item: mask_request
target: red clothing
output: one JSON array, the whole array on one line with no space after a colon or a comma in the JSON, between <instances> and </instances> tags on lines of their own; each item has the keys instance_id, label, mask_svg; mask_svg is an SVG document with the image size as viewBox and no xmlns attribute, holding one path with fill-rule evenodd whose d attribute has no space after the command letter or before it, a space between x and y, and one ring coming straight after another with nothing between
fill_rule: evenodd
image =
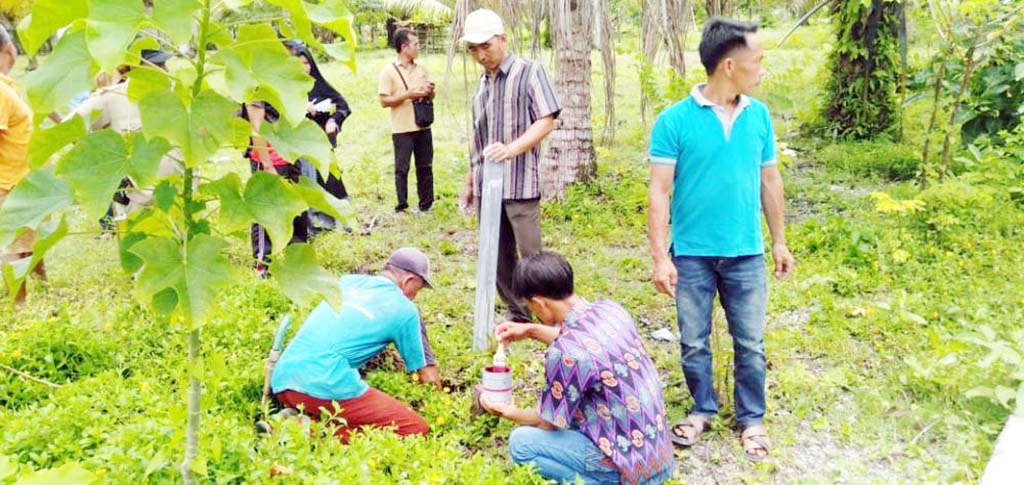
<instances>
[{"instance_id":1,"label":"red clothing","mask_svg":"<svg viewBox=\"0 0 1024 485\"><path fill-rule=\"evenodd\" d=\"M273 148L268 146L265 150L267 151L270 161L275 168L291 165L291 163L281 157ZM261 163L259 156L259 151L256 147L252 147L249 152L250 159L257 163Z\"/></svg>"},{"instance_id":2,"label":"red clothing","mask_svg":"<svg viewBox=\"0 0 1024 485\"><path fill-rule=\"evenodd\" d=\"M332 402L336 402L341 411L333 417L344 419L346 425L338 428L334 434L344 443L348 443L351 433L357 431L365 426L394 427L397 434L403 436L417 434L426 435L429 431L429 426L423 418L403 403L383 392L371 387L361 396L352 399L335 401L320 399L296 391L288 390L276 394L277 400L284 406L298 408L302 406L303 412L319 421L322 409L333 415L334 407Z\"/></svg>"}]
</instances>

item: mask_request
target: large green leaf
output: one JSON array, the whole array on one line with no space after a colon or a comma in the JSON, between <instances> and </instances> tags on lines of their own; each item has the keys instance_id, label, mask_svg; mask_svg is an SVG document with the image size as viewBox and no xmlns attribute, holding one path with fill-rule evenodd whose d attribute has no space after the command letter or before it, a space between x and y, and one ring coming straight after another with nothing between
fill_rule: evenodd
<instances>
[{"instance_id":1,"label":"large green leaf","mask_svg":"<svg viewBox=\"0 0 1024 485\"><path fill-rule=\"evenodd\" d=\"M291 24L299 38L309 45L314 47L321 48L321 44L313 34L312 29L312 24L306 9L301 0L265 0L271 4L276 5L286 10L289 16Z\"/></svg>"},{"instance_id":2,"label":"large green leaf","mask_svg":"<svg viewBox=\"0 0 1024 485\"><path fill-rule=\"evenodd\" d=\"M58 219L49 221L41 225L36 232L36 240L32 249L32 255L3 266L3 278L7 286L9 296L13 299L18 289L28 276L30 272L42 262L46 253L58 242L66 236L68 229L64 214Z\"/></svg>"},{"instance_id":3,"label":"large green leaf","mask_svg":"<svg viewBox=\"0 0 1024 485\"><path fill-rule=\"evenodd\" d=\"M192 156L197 162L205 161L220 148L221 144L233 141L234 137L234 129L231 122L239 105L212 91L204 91L193 101L190 111L189 121L190 125L190 142L192 149Z\"/></svg>"},{"instance_id":4,"label":"large green leaf","mask_svg":"<svg viewBox=\"0 0 1024 485\"><path fill-rule=\"evenodd\" d=\"M145 7L142 1L136 0L89 0L89 15L87 23L87 37L89 50L99 65L102 71L111 72L122 63L128 48L146 17Z\"/></svg>"},{"instance_id":5,"label":"large green leaf","mask_svg":"<svg viewBox=\"0 0 1024 485\"><path fill-rule=\"evenodd\" d=\"M165 91L154 91L145 95L139 104L144 132L148 138L163 137L182 150L186 166L193 167L205 161L226 143L235 144L239 143L234 115L238 105L212 91L204 91L192 102L191 109L187 110L182 102L175 94Z\"/></svg>"},{"instance_id":6,"label":"large green leaf","mask_svg":"<svg viewBox=\"0 0 1024 485\"><path fill-rule=\"evenodd\" d=\"M242 194L242 185L239 174L232 172L215 181L200 187L203 195L214 197L219 200L219 218L220 226L227 232L234 232L244 229L255 220L248 208Z\"/></svg>"},{"instance_id":7,"label":"large green leaf","mask_svg":"<svg viewBox=\"0 0 1024 485\"><path fill-rule=\"evenodd\" d=\"M34 110L38 113L47 113L64 110L68 102L75 96L90 89L94 65L86 44L84 32L76 31L63 36L51 54L47 56L39 68L27 74L25 78L26 92Z\"/></svg>"},{"instance_id":8,"label":"large green leaf","mask_svg":"<svg viewBox=\"0 0 1024 485\"><path fill-rule=\"evenodd\" d=\"M66 183L55 176L53 167L31 170L19 183L9 195L0 209L0 248L8 246L15 239L17 230L24 227L35 228L50 214L62 210L71 206L73 201L71 187Z\"/></svg>"},{"instance_id":9,"label":"large green leaf","mask_svg":"<svg viewBox=\"0 0 1024 485\"><path fill-rule=\"evenodd\" d=\"M156 68L146 66L134 67L126 76L129 80L127 89L129 99L133 101L138 102L151 93L156 92L168 92L171 85L171 81L169 74Z\"/></svg>"},{"instance_id":10,"label":"large green leaf","mask_svg":"<svg viewBox=\"0 0 1024 485\"><path fill-rule=\"evenodd\" d=\"M267 101L276 107L291 124L297 124L306 117L307 94L313 83L312 78L305 74L299 60L288 52L269 25L245 25L239 28L237 40L232 48L242 62L247 66L259 85L254 98Z\"/></svg>"},{"instance_id":11,"label":"large green leaf","mask_svg":"<svg viewBox=\"0 0 1024 485\"><path fill-rule=\"evenodd\" d=\"M324 50L333 57L344 61L354 72L356 68L355 59L355 51L357 39L353 24L354 16L348 9L343 0L325 0L319 4L305 3L310 20L341 35L345 42L341 44L323 45Z\"/></svg>"},{"instance_id":12,"label":"large green leaf","mask_svg":"<svg viewBox=\"0 0 1024 485\"><path fill-rule=\"evenodd\" d=\"M281 248L290 241L293 231L293 219L307 208L303 201L282 178L262 171L253 174L246 185L243 196L247 208L254 219L265 228L274 247Z\"/></svg>"},{"instance_id":13,"label":"large green leaf","mask_svg":"<svg viewBox=\"0 0 1024 485\"><path fill-rule=\"evenodd\" d=\"M265 123L261 125L260 135L268 140L282 157L288 160L297 160L302 157L313 163L321 174L327 174L330 165L334 160L333 152L324 131L311 120L304 119L295 126L283 122L273 123Z\"/></svg>"},{"instance_id":14,"label":"large green leaf","mask_svg":"<svg viewBox=\"0 0 1024 485\"><path fill-rule=\"evenodd\" d=\"M160 159L170 148L166 141L156 137L147 142L142 136L134 136L130 145L120 135L110 130L103 130L84 137L68 155L62 158L58 166L58 171L74 188L90 219L97 219L105 213L112 197L122 179L129 175L148 182L156 173Z\"/></svg>"},{"instance_id":15,"label":"large green leaf","mask_svg":"<svg viewBox=\"0 0 1024 485\"><path fill-rule=\"evenodd\" d=\"M292 187L309 207L320 211L337 219L347 226L351 226L354 220L355 212L351 204L348 200L340 200L326 192L317 182L307 177L301 177L299 183Z\"/></svg>"},{"instance_id":16,"label":"large green leaf","mask_svg":"<svg viewBox=\"0 0 1024 485\"><path fill-rule=\"evenodd\" d=\"M36 471L20 478L15 485L48 485L52 484L71 485L90 485L96 483L100 483L100 479L95 474L84 468L77 462L68 462L57 468Z\"/></svg>"},{"instance_id":17,"label":"large green leaf","mask_svg":"<svg viewBox=\"0 0 1024 485\"><path fill-rule=\"evenodd\" d=\"M38 168L47 162L51 156L82 136L86 133L84 120L78 115L69 120L46 129L37 129L33 131L29 147L29 164L31 168Z\"/></svg>"},{"instance_id":18,"label":"large green leaf","mask_svg":"<svg viewBox=\"0 0 1024 485\"><path fill-rule=\"evenodd\" d=\"M180 45L188 43L192 35L192 16L200 6L198 0L160 0L154 3L152 14L153 21L176 43Z\"/></svg>"},{"instance_id":19,"label":"large green leaf","mask_svg":"<svg viewBox=\"0 0 1024 485\"><path fill-rule=\"evenodd\" d=\"M230 281L230 264L222 252L227 245L225 241L206 234L199 234L189 241L184 249L173 239L152 237L137 243L129 250L144 262L137 279L136 289L139 298L145 303L155 305L163 314L173 307L194 328L200 326L217 298L219 290ZM173 291L175 298L170 299L168 290Z\"/></svg>"},{"instance_id":20,"label":"large green leaf","mask_svg":"<svg viewBox=\"0 0 1024 485\"><path fill-rule=\"evenodd\" d=\"M149 138L158 137L163 137L173 145L181 148L186 154L186 162L188 162L189 120L188 113L184 105L178 97L169 91L152 91L141 98L139 105L143 133Z\"/></svg>"},{"instance_id":21,"label":"large green leaf","mask_svg":"<svg viewBox=\"0 0 1024 485\"><path fill-rule=\"evenodd\" d=\"M283 292L292 300L301 305L308 305L316 302L321 298L325 299L336 309L340 309L341 299L340 280L322 267L318 262L313 248L307 244L294 244L285 248L283 258L275 258L270 268L270 273L278 281Z\"/></svg>"},{"instance_id":22,"label":"large green leaf","mask_svg":"<svg viewBox=\"0 0 1024 485\"><path fill-rule=\"evenodd\" d=\"M89 12L87 0L33 0L32 5L32 13L23 20L18 27L18 38L29 55L35 54L42 45L59 29L79 19L87 17Z\"/></svg>"},{"instance_id":23,"label":"large green leaf","mask_svg":"<svg viewBox=\"0 0 1024 485\"><path fill-rule=\"evenodd\" d=\"M259 84L247 64L234 49L226 48L219 51L211 58L211 62L224 68L223 74L224 82L216 87L221 93L239 103L250 99L253 92Z\"/></svg>"}]
</instances>

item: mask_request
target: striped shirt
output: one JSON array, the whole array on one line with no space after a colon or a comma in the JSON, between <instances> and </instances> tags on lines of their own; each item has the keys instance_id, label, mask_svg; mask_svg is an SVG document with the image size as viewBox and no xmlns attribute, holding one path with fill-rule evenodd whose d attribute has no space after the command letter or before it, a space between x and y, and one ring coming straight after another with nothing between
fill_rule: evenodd
<instances>
[{"instance_id":1,"label":"striped shirt","mask_svg":"<svg viewBox=\"0 0 1024 485\"><path fill-rule=\"evenodd\" d=\"M522 135L536 120L552 115L557 116L562 109L549 76L541 63L524 59L508 54L495 75L484 72L472 100L473 134L471 145L471 167L474 183L474 195L479 198L482 179L483 152L485 147L494 142L509 144ZM503 200L527 200L540 198L539 165L541 150L539 143L530 150L513 158L506 166L504 181Z\"/></svg>"}]
</instances>

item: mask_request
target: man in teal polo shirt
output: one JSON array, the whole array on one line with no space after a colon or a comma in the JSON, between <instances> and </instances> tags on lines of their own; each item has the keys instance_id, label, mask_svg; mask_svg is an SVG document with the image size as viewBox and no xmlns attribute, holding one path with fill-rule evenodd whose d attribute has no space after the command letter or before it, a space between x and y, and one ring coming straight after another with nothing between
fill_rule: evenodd
<instances>
[{"instance_id":1,"label":"man in teal polo shirt","mask_svg":"<svg viewBox=\"0 0 1024 485\"><path fill-rule=\"evenodd\" d=\"M795 264L786 244L782 179L776 163L773 127L765 104L748 96L756 90L764 73L761 65L763 51L755 25L715 17L706 23L699 48L701 60L709 75L708 83L695 86L689 97L661 112L651 132L648 235L654 262L654 281L658 291L676 298L683 370L694 404L686 419L672 427L673 441L682 446L694 445L718 410L712 378L712 356L709 346L713 298L718 292L734 342L736 426L742 430L741 441L746 457L759 462L768 455L770 444L762 424L765 408L765 380L766 362L763 339L767 292L764 244L759 212L764 211L772 241L772 255L777 279L787 278Z\"/></svg>"},{"instance_id":2,"label":"man in teal polo shirt","mask_svg":"<svg viewBox=\"0 0 1024 485\"><path fill-rule=\"evenodd\" d=\"M395 345L409 372L416 372L422 382L436 384L439 380L435 362L427 344L417 308L412 301L422 288L429 287L429 259L416 248L400 248L391 255L383 271L377 275L352 274L341 277L342 305L339 313L324 301L314 309L281 355L272 372L271 386L276 398L283 406L300 409L317 419L324 412L344 421L334 434L346 443L351 432L366 426L394 427L398 435L425 434L430 430L423 418L398 400L368 385L360 376L359 369L391 343Z\"/></svg>"}]
</instances>

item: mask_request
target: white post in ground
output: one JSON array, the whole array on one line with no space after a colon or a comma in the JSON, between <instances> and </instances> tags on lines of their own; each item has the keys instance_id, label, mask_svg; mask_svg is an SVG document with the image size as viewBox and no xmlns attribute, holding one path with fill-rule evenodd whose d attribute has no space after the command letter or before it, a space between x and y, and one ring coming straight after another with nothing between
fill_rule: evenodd
<instances>
[{"instance_id":1,"label":"white post in ground","mask_svg":"<svg viewBox=\"0 0 1024 485\"><path fill-rule=\"evenodd\" d=\"M992 455L981 479L981 485L1014 485L1022 483L1024 475L1024 438L1024 415L1011 415L999 437Z\"/></svg>"},{"instance_id":2,"label":"white post in ground","mask_svg":"<svg viewBox=\"0 0 1024 485\"><path fill-rule=\"evenodd\" d=\"M490 345L490 337L494 324L494 312L496 292L496 271L498 252L500 217L505 167L504 162L485 161L483 165L483 177L480 197L479 238L478 245L476 302L474 320L473 347L475 351L487 350Z\"/></svg>"}]
</instances>

